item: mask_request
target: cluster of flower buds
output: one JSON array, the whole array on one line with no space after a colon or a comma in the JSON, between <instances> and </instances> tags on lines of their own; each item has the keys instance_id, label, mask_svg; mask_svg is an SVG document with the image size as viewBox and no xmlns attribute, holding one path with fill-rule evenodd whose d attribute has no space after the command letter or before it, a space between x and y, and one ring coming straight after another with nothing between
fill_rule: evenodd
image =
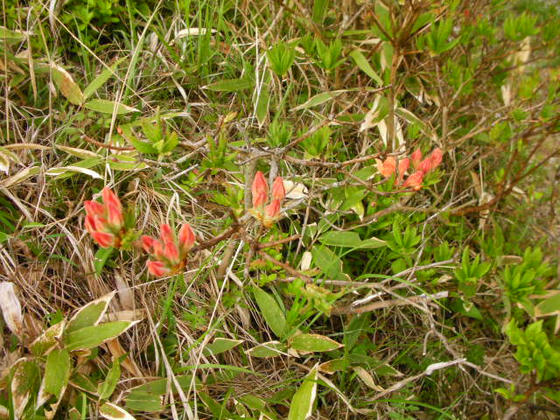
<instances>
[{"instance_id":1,"label":"cluster of flower buds","mask_svg":"<svg viewBox=\"0 0 560 420\"><path fill-rule=\"evenodd\" d=\"M270 227L278 218L280 212L282 200L283 200L286 194L282 177L276 177L273 183L272 190L272 199L268 205L267 204L269 197L269 187L264 175L261 171L258 171L255 176L252 186L252 200L253 208L249 210L252 215L260 221L266 227Z\"/></svg>"},{"instance_id":2,"label":"cluster of flower buds","mask_svg":"<svg viewBox=\"0 0 560 420\"><path fill-rule=\"evenodd\" d=\"M441 164L443 156L442 150L436 147L428 157L422 160L422 153L419 148L412 154L410 158L405 158L398 161L395 157L390 156L384 161L376 159L378 171L386 178L389 178L397 172L395 180L395 185L401 185L405 188L411 188L417 191L421 189L424 176L436 168ZM403 179L411 164L414 172L408 176L406 180Z\"/></svg>"},{"instance_id":3,"label":"cluster of flower buds","mask_svg":"<svg viewBox=\"0 0 560 420\"><path fill-rule=\"evenodd\" d=\"M179 231L177 236L168 224L162 224L160 228L160 239L144 235L141 239L143 249L154 259L147 260L147 267L149 272L156 276L161 276L179 272L186 265L186 256L188 252L193 246L195 242L195 235L190 225L186 222Z\"/></svg>"},{"instance_id":4,"label":"cluster of flower buds","mask_svg":"<svg viewBox=\"0 0 560 420\"><path fill-rule=\"evenodd\" d=\"M102 203L95 201L85 201L84 205L86 211L85 226L87 230L92 236L95 241L102 247L106 248L111 247L120 247L123 236L125 232L123 211L122 206L118 198L109 188L105 187L102 191Z\"/></svg>"}]
</instances>

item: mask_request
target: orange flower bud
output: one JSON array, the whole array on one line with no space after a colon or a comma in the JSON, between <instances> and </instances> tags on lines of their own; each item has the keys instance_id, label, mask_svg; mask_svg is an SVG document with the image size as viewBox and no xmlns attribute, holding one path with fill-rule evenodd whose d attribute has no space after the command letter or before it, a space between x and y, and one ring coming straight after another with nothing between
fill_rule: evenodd
<instances>
[{"instance_id":1,"label":"orange flower bud","mask_svg":"<svg viewBox=\"0 0 560 420\"><path fill-rule=\"evenodd\" d=\"M153 261L149 260L151 261L147 261L147 267L149 272L153 275L159 277L169 273L170 270L166 267L165 266L163 262L159 261Z\"/></svg>"},{"instance_id":2,"label":"orange flower bud","mask_svg":"<svg viewBox=\"0 0 560 420\"><path fill-rule=\"evenodd\" d=\"M263 173L260 171L258 171L255 176L252 186L252 197L253 207L258 208L263 206L266 202L268 198L268 185Z\"/></svg>"},{"instance_id":3,"label":"orange flower bud","mask_svg":"<svg viewBox=\"0 0 560 420\"><path fill-rule=\"evenodd\" d=\"M273 184L272 189L272 198L275 200L283 200L286 194L286 192L284 186L283 179L280 177L276 177Z\"/></svg>"},{"instance_id":4,"label":"orange flower bud","mask_svg":"<svg viewBox=\"0 0 560 420\"><path fill-rule=\"evenodd\" d=\"M164 252L165 258L167 258L171 262L175 264L179 262L179 251L174 241L168 241L167 243L166 241L164 248Z\"/></svg>"},{"instance_id":5,"label":"orange flower bud","mask_svg":"<svg viewBox=\"0 0 560 420\"><path fill-rule=\"evenodd\" d=\"M398 176L396 180L395 179L396 184L401 184L405 174L409 167L410 163L410 159L409 158L405 158L401 160L400 159L398 166Z\"/></svg>"},{"instance_id":6,"label":"orange flower bud","mask_svg":"<svg viewBox=\"0 0 560 420\"><path fill-rule=\"evenodd\" d=\"M270 218L274 218L279 214L281 206L280 200L274 199L265 209L266 216Z\"/></svg>"},{"instance_id":7,"label":"orange flower bud","mask_svg":"<svg viewBox=\"0 0 560 420\"><path fill-rule=\"evenodd\" d=\"M102 191L102 196L103 202L107 205L111 204L112 205L120 212L122 212L122 206L119 199L118 198L115 193L111 191L108 187L104 187Z\"/></svg>"},{"instance_id":8,"label":"orange flower bud","mask_svg":"<svg viewBox=\"0 0 560 420\"><path fill-rule=\"evenodd\" d=\"M413 167L417 169L422 159L422 153L420 149L418 148L412 153L411 158L413 166Z\"/></svg>"},{"instance_id":9,"label":"orange flower bud","mask_svg":"<svg viewBox=\"0 0 560 420\"><path fill-rule=\"evenodd\" d=\"M162 224L160 227L160 236L162 240L164 243L169 242L173 242L174 240L174 236L171 227L167 224Z\"/></svg>"},{"instance_id":10,"label":"orange flower bud","mask_svg":"<svg viewBox=\"0 0 560 420\"><path fill-rule=\"evenodd\" d=\"M443 159L443 153L441 149L439 148L435 148L432 152L430 156L431 165L431 169L429 170L433 170L438 167L441 163Z\"/></svg>"},{"instance_id":11,"label":"orange flower bud","mask_svg":"<svg viewBox=\"0 0 560 420\"><path fill-rule=\"evenodd\" d=\"M95 215L102 216L104 213L105 208L102 204L95 201L89 201L89 200L84 202L84 206L86 211L86 214L91 215Z\"/></svg>"},{"instance_id":12,"label":"orange flower bud","mask_svg":"<svg viewBox=\"0 0 560 420\"><path fill-rule=\"evenodd\" d=\"M382 162L381 160L377 159L376 158L377 167L378 171L386 178L390 177L395 173L396 169L396 165L397 165L395 157L391 156L389 156L386 160Z\"/></svg>"},{"instance_id":13,"label":"orange flower bud","mask_svg":"<svg viewBox=\"0 0 560 420\"><path fill-rule=\"evenodd\" d=\"M112 234L104 232L96 231L95 231L91 233L91 234L93 238L101 247L105 248L113 246L115 238L116 237Z\"/></svg>"},{"instance_id":14,"label":"orange flower bud","mask_svg":"<svg viewBox=\"0 0 560 420\"><path fill-rule=\"evenodd\" d=\"M410 175L405 182L404 181L403 187L407 188L411 188L415 190L416 191L420 190L422 188L422 184L424 173L423 171L419 170Z\"/></svg>"},{"instance_id":15,"label":"orange flower bud","mask_svg":"<svg viewBox=\"0 0 560 420\"><path fill-rule=\"evenodd\" d=\"M156 240L150 236L144 235L141 239L143 249L148 253L151 253L153 250L154 242L155 244Z\"/></svg>"},{"instance_id":16,"label":"orange flower bud","mask_svg":"<svg viewBox=\"0 0 560 420\"><path fill-rule=\"evenodd\" d=\"M179 232L179 241L180 245L184 250L188 250L191 249L195 242L195 235L191 227L188 223L185 223L181 228Z\"/></svg>"}]
</instances>

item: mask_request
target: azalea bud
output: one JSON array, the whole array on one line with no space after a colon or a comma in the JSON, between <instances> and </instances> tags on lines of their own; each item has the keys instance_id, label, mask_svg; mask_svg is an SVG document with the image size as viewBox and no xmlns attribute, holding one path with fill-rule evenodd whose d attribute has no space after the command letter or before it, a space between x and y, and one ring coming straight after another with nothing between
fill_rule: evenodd
<instances>
[{"instance_id":1,"label":"azalea bud","mask_svg":"<svg viewBox=\"0 0 560 420\"><path fill-rule=\"evenodd\" d=\"M116 203L111 202L107 204L107 208L108 222L113 225L117 226L121 226L124 222L124 218L121 209L114 204Z\"/></svg>"},{"instance_id":2,"label":"azalea bud","mask_svg":"<svg viewBox=\"0 0 560 420\"><path fill-rule=\"evenodd\" d=\"M179 260L179 251L176 245L173 241L169 241L165 243L164 252L165 257L173 263L177 263Z\"/></svg>"},{"instance_id":3,"label":"azalea bud","mask_svg":"<svg viewBox=\"0 0 560 420\"><path fill-rule=\"evenodd\" d=\"M91 215L92 214L87 214L85 220L85 226L87 231L91 234L94 232L98 229L95 216Z\"/></svg>"},{"instance_id":4,"label":"azalea bud","mask_svg":"<svg viewBox=\"0 0 560 420\"><path fill-rule=\"evenodd\" d=\"M412 163L414 168L417 168L420 163L422 159L422 153L420 149L418 148L412 153L411 157Z\"/></svg>"},{"instance_id":5,"label":"azalea bud","mask_svg":"<svg viewBox=\"0 0 560 420\"><path fill-rule=\"evenodd\" d=\"M141 239L143 249L148 253L151 253L153 250L154 243L157 242L154 238L150 237L151 236L144 235Z\"/></svg>"},{"instance_id":6,"label":"azalea bud","mask_svg":"<svg viewBox=\"0 0 560 420\"><path fill-rule=\"evenodd\" d=\"M104 210L105 210L104 206L102 204L95 201L89 201L89 200L84 202L84 206L86 211L86 214L91 215L98 215L100 216L104 214Z\"/></svg>"},{"instance_id":7,"label":"azalea bud","mask_svg":"<svg viewBox=\"0 0 560 420\"><path fill-rule=\"evenodd\" d=\"M171 227L167 224L162 224L160 227L160 236L163 242L173 242L174 238L173 233Z\"/></svg>"},{"instance_id":8,"label":"azalea bud","mask_svg":"<svg viewBox=\"0 0 560 420\"><path fill-rule=\"evenodd\" d=\"M273 200L283 200L286 194L286 192L284 186L283 179L280 177L276 177L273 184L272 189L272 196Z\"/></svg>"},{"instance_id":9,"label":"azalea bud","mask_svg":"<svg viewBox=\"0 0 560 420\"><path fill-rule=\"evenodd\" d=\"M443 153L441 149L437 148L432 151L432 152L430 156L431 166L430 170L433 170L438 167L441 163L443 158Z\"/></svg>"},{"instance_id":10,"label":"azalea bud","mask_svg":"<svg viewBox=\"0 0 560 420\"><path fill-rule=\"evenodd\" d=\"M281 206L280 200L274 199L267 207L266 205L265 211L266 215L270 218L274 218L279 214Z\"/></svg>"},{"instance_id":11,"label":"azalea bud","mask_svg":"<svg viewBox=\"0 0 560 420\"><path fill-rule=\"evenodd\" d=\"M113 246L115 238L116 237L112 234L108 233L105 232L95 231L91 233L91 234L93 238L101 247L106 248Z\"/></svg>"},{"instance_id":12,"label":"azalea bud","mask_svg":"<svg viewBox=\"0 0 560 420\"><path fill-rule=\"evenodd\" d=\"M405 158L401 160L400 159L398 166L398 176L396 180L395 180L397 184L401 183L407 170L408 170L410 164L410 160L409 158Z\"/></svg>"},{"instance_id":13,"label":"azalea bud","mask_svg":"<svg viewBox=\"0 0 560 420\"><path fill-rule=\"evenodd\" d=\"M159 261L151 261L151 260L147 262L147 267L149 272L153 275L159 277L164 275L168 273L169 269L165 266L163 262Z\"/></svg>"},{"instance_id":14,"label":"azalea bud","mask_svg":"<svg viewBox=\"0 0 560 420\"><path fill-rule=\"evenodd\" d=\"M417 168L418 170L425 174L429 172L431 169L432 165L430 157L428 157L421 161Z\"/></svg>"},{"instance_id":15,"label":"azalea bud","mask_svg":"<svg viewBox=\"0 0 560 420\"><path fill-rule=\"evenodd\" d=\"M417 191L421 189L422 188L422 184L424 173L423 171L419 170L410 175L405 182L404 181L403 187L407 188L411 188Z\"/></svg>"},{"instance_id":16,"label":"azalea bud","mask_svg":"<svg viewBox=\"0 0 560 420\"><path fill-rule=\"evenodd\" d=\"M122 206L116 194L107 187L105 187L102 191L102 196L103 202L107 205L111 204L112 205L120 212L122 212Z\"/></svg>"},{"instance_id":17,"label":"azalea bud","mask_svg":"<svg viewBox=\"0 0 560 420\"><path fill-rule=\"evenodd\" d=\"M377 167L378 171L386 178L390 177L395 173L396 169L396 161L395 157L391 156L390 156L383 162L378 159L376 159Z\"/></svg>"},{"instance_id":18,"label":"azalea bud","mask_svg":"<svg viewBox=\"0 0 560 420\"><path fill-rule=\"evenodd\" d=\"M195 239L195 235L191 227L188 223L185 223L181 228L179 232L179 241L180 245L183 249L188 250L194 245Z\"/></svg>"},{"instance_id":19,"label":"azalea bud","mask_svg":"<svg viewBox=\"0 0 560 420\"><path fill-rule=\"evenodd\" d=\"M260 171L258 171L255 176L252 186L252 197L253 207L258 208L263 206L266 202L268 198L268 185L265 178L263 173Z\"/></svg>"}]
</instances>

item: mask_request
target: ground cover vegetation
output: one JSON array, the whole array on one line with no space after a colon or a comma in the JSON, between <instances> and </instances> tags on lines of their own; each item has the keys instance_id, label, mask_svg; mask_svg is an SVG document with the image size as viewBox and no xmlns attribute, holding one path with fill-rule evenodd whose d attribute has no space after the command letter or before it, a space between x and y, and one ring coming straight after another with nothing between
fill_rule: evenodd
<instances>
[{"instance_id":1,"label":"ground cover vegetation","mask_svg":"<svg viewBox=\"0 0 560 420\"><path fill-rule=\"evenodd\" d=\"M560 3L541 0L273 0L129 0L3 1L0 31L0 299L1 321L0 418L11 419L349 419L559 418L560 410L560 230L558 184L560 177Z\"/></svg>"}]
</instances>

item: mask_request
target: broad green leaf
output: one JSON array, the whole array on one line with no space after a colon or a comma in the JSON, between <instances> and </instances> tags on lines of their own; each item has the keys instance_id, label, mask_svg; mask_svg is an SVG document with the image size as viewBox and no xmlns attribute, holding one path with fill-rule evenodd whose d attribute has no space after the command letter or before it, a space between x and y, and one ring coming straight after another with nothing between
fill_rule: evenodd
<instances>
[{"instance_id":1,"label":"broad green leaf","mask_svg":"<svg viewBox=\"0 0 560 420\"><path fill-rule=\"evenodd\" d=\"M143 391L133 390L125 399L125 408L135 411L148 412L156 412L164 410L163 401L163 394L155 394Z\"/></svg>"},{"instance_id":2,"label":"broad green leaf","mask_svg":"<svg viewBox=\"0 0 560 420\"><path fill-rule=\"evenodd\" d=\"M85 99L87 99L108 81L115 74L115 70L120 63L126 58L124 57L115 62L110 68L106 68L87 86L84 90L83 94Z\"/></svg>"},{"instance_id":3,"label":"broad green leaf","mask_svg":"<svg viewBox=\"0 0 560 420\"><path fill-rule=\"evenodd\" d=\"M305 420L310 418L317 392L317 382L318 372L317 367L314 367L306 377L298 390L297 390L292 399L288 416L288 420Z\"/></svg>"},{"instance_id":4,"label":"broad green leaf","mask_svg":"<svg viewBox=\"0 0 560 420\"><path fill-rule=\"evenodd\" d=\"M119 103L113 101L102 99L93 99L84 104L84 107L90 110L98 112L107 114L111 114L115 113L118 115L122 115L131 113L136 112L140 112L138 109Z\"/></svg>"},{"instance_id":5,"label":"broad green leaf","mask_svg":"<svg viewBox=\"0 0 560 420\"><path fill-rule=\"evenodd\" d=\"M71 103L75 105L80 105L84 102L84 97L82 92L80 88L74 81L70 74L62 67L52 63L50 67L51 69L53 81L64 97Z\"/></svg>"},{"instance_id":6,"label":"broad green leaf","mask_svg":"<svg viewBox=\"0 0 560 420\"><path fill-rule=\"evenodd\" d=\"M116 292L114 291L87 304L78 310L78 311L70 320L66 329L66 334L86 327L97 325L105 314L109 304Z\"/></svg>"},{"instance_id":7,"label":"broad green leaf","mask_svg":"<svg viewBox=\"0 0 560 420\"><path fill-rule=\"evenodd\" d=\"M321 236L319 239L322 244L326 245L344 247L354 248L358 248L363 243L358 233L354 232L340 231L329 231Z\"/></svg>"},{"instance_id":8,"label":"broad green leaf","mask_svg":"<svg viewBox=\"0 0 560 420\"><path fill-rule=\"evenodd\" d=\"M104 382L100 384L98 390L99 398L104 399L108 399L113 393L117 385L121 374L120 361L117 357L113 361L112 365L108 372Z\"/></svg>"},{"instance_id":9,"label":"broad green leaf","mask_svg":"<svg viewBox=\"0 0 560 420\"><path fill-rule=\"evenodd\" d=\"M100 158L100 156L96 153L89 150L71 147L63 145L55 144L56 149L60 149L69 154L80 158L83 159L96 158Z\"/></svg>"},{"instance_id":10,"label":"broad green leaf","mask_svg":"<svg viewBox=\"0 0 560 420\"><path fill-rule=\"evenodd\" d=\"M382 86L383 82L381 78L375 71L371 66L369 62L362 52L356 49L349 54L355 62L357 66L373 80L377 83L378 86Z\"/></svg>"},{"instance_id":11,"label":"broad green leaf","mask_svg":"<svg viewBox=\"0 0 560 420\"><path fill-rule=\"evenodd\" d=\"M262 358L276 357L284 353L287 349L285 345L278 341L270 341L258 345L244 352L251 357Z\"/></svg>"},{"instance_id":12,"label":"broad green leaf","mask_svg":"<svg viewBox=\"0 0 560 420\"><path fill-rule=\"evenodd\" d=\"M261 313L267 324L278 337L283 337L286 331L286 322L285 315L281 308L274 298L258 287L255 287L253 291L256 301Z\"/></svg>"},{"instance_id":13,"label":"broad green leaf","mask_svg":"<svg viewBox=\"0 0 560 420\"><path fill-rule=\"evenodd\" d=\"M18 30L12 30L7 28L3 26L0 26L0 40L3 41L5 40L10 41L22 41L32 34L31 32L22 31Z\"/></svg>"},{"instance_id":14,"label":"broad green leaf","mask_svg":"<svg viewBox=\"0 0 560 420\"><path fill-rule=\"evenodd\" d=\"M205 88L212 91L223 92L236 92L249 89L252 89L254 85L254 81L246 78L242 79L235 79L223 80L213 83L209 85L205 86Z\"/></svg>"},{"instance_id":15,"label":"broad green leaf","mask_svg":"<svg viewBox=\"0 0 560 420\"><path fill-rule=\"evenodd\" d=\"M335 350L344 346L328 337L317 334L299 334L291 339L290 343L290 347L298 351L305 352L325 352Z\"/></svg>"},{"instance_id":16,"label":"broad green leaf","mask_svg":"<svg viewBox=\"0 0 560 420\"><path fill-rule=\"evenodd\" d=\"M560 315L560 291L555 291L555 294L547 298L538 304L535 308L535 317L541 317L555 315Z\"/></svg>"},{"instance_id":17,"label":"broad green leaf","mask_svg":"<svg viewBox=\"0 0 560 420\"><path fill-rule=\"evenodd\" d=\"M58 401L61 397L67 385L70 374L71 364L70 356L67 350L63 349L55 349L48 354L45 367L44 386L45 391L55 396Z\"/></svg>"},{"instance_id":18,"label":"broad green leaf","mask_svg":"<svg viewBox=\"0 0 560 420\"><path fill-rule=\"evenodd\" d=\"M71 332L64 337L64 343L67 350L72 351L80 349L87 349L96 347L111 339L115 338L137 323L139 321L116 321L83 328Z\"/></svg>"},{"instance_id":19,"label":"broad green leaf","mask_svg":"<svg viewBox=\"0 0 560 420\"><path fill-rule=\"evenodd\" d=\"M61 320L63 321L57 323L50 327L46 330L38 337L35 340L30 346L31 353L37 356L45 355L51 350L55 347L58 341L62 335L66 324L66 320Z\"/></svg>"},{"instance_id":20,"label":"broad green leaf","mask_svg":"<svg viewBox=\"0 0 560 420\"><path fill-rule=\"evenodd\" d=\"M344 358L340 358L336 359L333 359L326 362L322 363L318 366L319 371L329 374L334 373L338 371L342 371L346 370L349 366L349 362Z\"/></svg>"},{"instance_id":21,"label":"broad green leaf","mask_svg":"<svg viewBox=\"0 0 560 420\"><path fill-rule=\"evenodd\" d=\"M335 253L325 246L314 246L311 251L315 265L330 279L339 280L348 280L348 277L342 272L342 261Z\"/></svg>"},{"instance_id":22,"label":"broad green leaf","mask_svg":"<svg viewBox=\"0 0 560 420\"><path fill-rule=\"evenodd\" d=\"M327 92L320 93L312 97L302 104L295 107L289 111L298 111L304 109L310 108L327 102L335 98L342 93L347 91L345 90L339 90L335 91Z\"/></svg>"},{"instance_id":23,"label":"broad green leaf","mask_svg":"<svg viewBox=\"0 0 560 420\"><path fill-rule=\"evenodd\" d=\"M99 414L105 418L111 420L136 420L132 415L122 408L112 403L106 402L99 409Z\"/></svg>"},{"instance_id":24,"label":"broad green leaf","mask_svg":"<svg viewBox=\"0 0 560 420\"><path fill-rule=\"evenodd\" d=\"M72 386L76 388L94 395L98 395L97 394L98 385L91 380L90 378L78 373L70 377L70 382Z\"/></svg>"},{"instance_id":25,"label":"broad green leaf","mask_svg":"<svg viewBox=\"0 0 560 420\"><path fill-rule=\"evenodd\" d=\"M225 338L218 337L210 344L205 347L203 351L204 355L208 356L212 355L216 355L230 350L242 343L243 343L243 340L237 340Z\"/></svg>"}]
</instances>

